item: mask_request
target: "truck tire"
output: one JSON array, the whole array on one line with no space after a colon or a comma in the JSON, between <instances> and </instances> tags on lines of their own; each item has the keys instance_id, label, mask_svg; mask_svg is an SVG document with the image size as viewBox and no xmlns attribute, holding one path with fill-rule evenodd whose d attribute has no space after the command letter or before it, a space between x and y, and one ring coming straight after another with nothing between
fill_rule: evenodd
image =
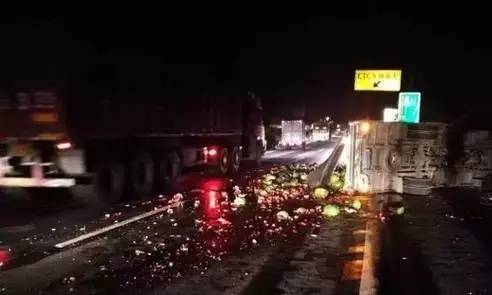
<instances>
[{"instance_id":1,"label":"truck tire","mask_svg":"<svg viewBox=\"0 0 492 295\"><path fill-rule=\"evenodd\" d=\"M162 156L157 168L158 168L158 185L159 189L164 189L170 186L174 182L176 178L180 176L182 171L182 163L181 158L176 151L172 151L167 153Z\"/></svg>"},{"instance_id":2,"label":"truck tire","mask_svg":"<svg viewBox=\"0 0 492 295\"><path fill-rule=\"evenodd\" d=\"M217 161L217 169L220 174L227 174L229 165L229 156L228 149L226 148L222 148L218 154Z\"/></svg>"},{"instance_id":3,"label":"truck tire","mask_svg":"<svg viewBox=\"0 0 492 295\"><path fill-rule=\"evenodd\" d=\"M239 147L236 146L231 149L231 154L230 152L228 163L229 163L228 168L228 172L232 174L237 172L239 170L241 158L241 153Z\"/></svg>"},{"instance_id":4,"label":"truck tire","mask_svg":"<svg viewBox=\"0 0 492 295\"><path fill-rule=\"evenodd\" d=\"M98 163L95 169L95 174L94 185L100 199L106 202L114 203L120 201L123 197L125 191L124 182L124 166L120 161L114 160L101 161L103 162Z\"/></svg>"},{"instance_id":5,"label":"truck tire","mask_svg":"<svg viewBox=\"0 0 492 295\"><path fill-rule=\"evenodd\" d=\"M385 167L387 171L396 171L400 168L401 162L401 156L400 152L396 149L393 148L388 151L387 152L386 156Z\"/></svg>"},{"instance_id":6,"label":"truck tire","mask_svg":"<svg viewBox=\"0 0 492 295\"><path fill-rule=\"evenodd\" d=\"M131 186L131 192L136 195L134 197L138 198L143 197L151 193L153 188L154 180L154 163L152 158L150 154L144 153L138 153L132 160L130 164L129 171L129 179Z\"/></svg>"}]
</instances>

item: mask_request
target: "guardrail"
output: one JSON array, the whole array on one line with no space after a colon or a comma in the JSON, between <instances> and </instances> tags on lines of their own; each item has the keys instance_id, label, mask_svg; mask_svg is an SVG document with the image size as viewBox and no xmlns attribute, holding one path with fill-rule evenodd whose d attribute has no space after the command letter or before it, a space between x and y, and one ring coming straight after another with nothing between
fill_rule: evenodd
<instances>
[{"instance_id":1,"label":"guardrail","mask_svg":"<svg viewBox=\"0 0 492 295\"><path fill-rule=\"evenodd\" d=\"M344 146L342 143L342 136L337 141L330 156L329 156L327 160L320 165L308 175L307 184L312 188L320 186L324 183L326 183L326 181L331 175L336 167L342 153Z\"/></svg>"}]
</instances>

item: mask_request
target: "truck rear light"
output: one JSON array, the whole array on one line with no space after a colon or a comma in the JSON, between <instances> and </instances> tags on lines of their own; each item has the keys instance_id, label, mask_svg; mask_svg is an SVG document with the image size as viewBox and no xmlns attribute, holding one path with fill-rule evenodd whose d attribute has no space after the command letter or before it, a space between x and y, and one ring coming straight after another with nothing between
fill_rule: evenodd
<instances>
[{"instance_id":1,"label":"truck rear light","mask_svg":"<svg viewBox=\"0 0 492 295\"><path fill-rule=\"evenodd\" d=\"M209 148L208 151L208 156L215 157L217 154L217 149L213 148Z\"/></svg>"},{"instance_id":2,"label":"truck rear light","mask_svg":"<svg viewBox=\"0 0 492 295\"><path fill-rule=\"evenodd\" d=\"M204 147L203 149L203 153L205 157L215 157L217 154L218 153L217 148L213 147Z\"/></svg>"},{"instance_id":3,"label":"truck rear light","mask_svg":"<svg viewBox=\"0 0 492 295\"><path fill-rule=\"evenodd\" d=\"M56 148L59 150L63 150L70 149L72 146L71 142L67 142L69 141L65 142L61 142L56 144Z\"/></svg>"},{"instance_id":4,"label":"truck rear light","mask_svg":"<svg viewBox=\"0 0 492 295\"><path fill-rule=\"evenodd\" d=\"M6 249L0 249L0 267L4 265L7 261L10 255L10 251Z\"/></svg>"}]
</instances>

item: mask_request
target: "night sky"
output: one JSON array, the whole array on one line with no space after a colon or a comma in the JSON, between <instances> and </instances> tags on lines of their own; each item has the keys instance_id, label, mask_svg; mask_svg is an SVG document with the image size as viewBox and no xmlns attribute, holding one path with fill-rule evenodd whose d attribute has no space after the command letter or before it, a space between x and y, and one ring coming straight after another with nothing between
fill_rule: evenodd
<instances>
[{"instance_id":1,"label":"night sky","mask_svg":"<svg viewBox=\"0 0 492 295\"><path fill-rule=\"evenodd\" d=\"M461 120L478 110L485 111L490 106L491 62L489 39L491 26L485 10L458 8L452 11L421 9L346 11L342 13L324 9L259 9L248 7L237 7L228 11L194 9L178 10L168 9L156 15L130 15L108 14L60 18L17 18L3 19L0 25L0 35L3 41L0 50L0 77L2 84L10 86L35 81L41 85L53 82L68 84L83 80L108 88L118 85L131 84L137 89L151 89L165 85L168 77L177 77L211 85L227 85L241 91L251 91L263 99L268 118L285 116L293 109L305 108L307 120L314 120L327 114L341 121L358 118L379 118L383 107L396 105L397 93L357 93L353 91L354 70L358 68L403 69L403 90L421 91L423 95L423 119L429 121L451 121Z\"/></svg>"}]
</instances>

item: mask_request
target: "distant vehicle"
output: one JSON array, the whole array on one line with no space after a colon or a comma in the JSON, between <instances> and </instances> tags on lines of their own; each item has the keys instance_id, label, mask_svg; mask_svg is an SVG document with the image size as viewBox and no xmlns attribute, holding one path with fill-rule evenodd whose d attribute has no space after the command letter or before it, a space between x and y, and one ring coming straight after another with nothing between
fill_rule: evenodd
<instances>
[{"instance_id":1,"label":"distant vehicle","mask_svg":"<svg viewBox=\"0 0 492 295\"><path fill-rule=\"evenodd\" d=\"M326 122L321 122L323 123L315 123L312 125L311 132L311 141L317 142L318 141L329 141L330 139L330 124Z\"/></svg>"},{"instance_id":2,"label":"distant vehicle","mask_svg":"<svg viewBox=\"0 0 492 295\"><path fill-rule=\"evenodd\" d=\"M305 125L302 120L283 120L281 123L281 138L280 142L278 146L279 149L304 148L306 144Z\"/></svg>"},{"instance_id":3,"label":"distant vehicle","mask_svg":"<svg viewBox=\"0 0 492 295\"><path fill-rule=\"evenodd\" d=\"M264 131L261 102L251 94L241 97L225 92L217 93L184 92L180 91L154 95L146 93L129 95L123 95L116 92L102 94L95 91L76 89L60 92L25 88L18 91L0 93L0 187L71 187L81 179L90 180L105 200L112 201L141 196L164 187L179 175L184 167L201 166L214 166L219 173L234 173L239 169L241 158L259 161L265 149Z\"/></svg>"}]
</instances>

